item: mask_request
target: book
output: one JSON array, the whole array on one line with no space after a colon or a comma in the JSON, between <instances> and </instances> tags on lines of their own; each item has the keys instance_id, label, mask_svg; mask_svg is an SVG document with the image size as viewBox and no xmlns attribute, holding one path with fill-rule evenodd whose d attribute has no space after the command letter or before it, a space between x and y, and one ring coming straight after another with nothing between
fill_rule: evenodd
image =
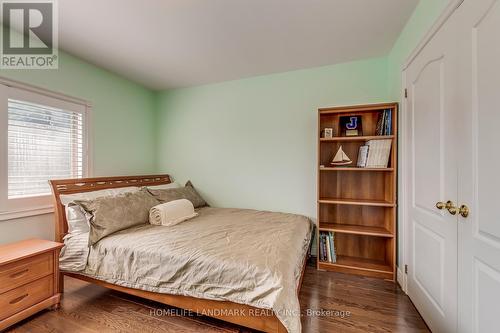
<instances>
[{"instance_id":1,"label":"book","mask_svg":"<svg viewBox=\"0 0 500 333\"><path fill-rule=\"evenodd\" d=\"M320 234L321 244L322 245L321 247L322 259L320 260L325 261L327 260L326 247L326 240L323 233Z\"/></svg>"},{"instance_id":2,"label":"book","mask_svg":"<svg viewBox=\"0 0 500 333\"><path fill-rule=\"evenodd\" d=\"M381 124L378 135L382 136L383 135L384 135L385 126L386 118L386 114L385 109L381 114L380 116L381 120Z\"/></svg>"},{"instance_id":3,"label":"book","mask_svg":"<svg viewBox=\"0 0 500 333\"><path fill-rule=\"evenodd\" d=\"M383 110L383 111L379 113L379 116L377 122L376 128L375 135L380 136L385 136L392 135L392 111L390 110Z\"/></svg>"},{"instance_id":4,"label":"book","mask_svg":"<svg viewBox=\"0 0 500 333\"><path fill-rule=\"evenodd\" d=\"M386 168L388 167L390 155L391 153L392 140L383 140L382 147L381 146L380 166Z\"/></svg>"},{"instance_id":5,"label":"book","mask_svg":"<svg viewBox=\"0 0 500 333\"><path fill-rule=\"evenodd\" d=\"M320 232L319 249L319 256L320 256L319 260L323 262L327 262L334 263L336 262L336 252L334 240L334 233L332 232Z\"/></svg>"},{"instance_id":6,"label":"book","mask_svg":"<svg viewBox=\"0 0 500 333\"><path fill-rule=\"evenodd\" d=\"M326 246L327 260L328 262L332 262L332 255L331 257L332 251L328 234L325 234L324 236L326 239Z\"/></svg>"},{"instance_id":7,"label":"book","mask_svg":"<svg viewBox=\"0 0 500 333\"><path fill-rule=\"evenodd\" d=\"M357 167L361 167L362 168L366 167L367 159L368 155L369 147L368 145L364 145L359 147L358 157L357 162Z\"/></svg>"},{"instance_id":8,"label":"book","mask_svg":"<svg viewBox=\"0 0 500 333\"><path fill-rule=\"evenodd\" d=\"M384 112L380 113L379 114L376 127L375 135L379 136L382 135L383 120L383 116Z\"/></svg>"},{"instance_id":9,"label":"book","mask_svg":"<svg viewBox=\"0 0 500 333\"><path fill-rule=\"evenodd\" d=\"M367 159L366 163L366 167L371 168L387 168L391 151L392 140L388 139L384 140L375 139L367 142L366 145L369 146Z\"/></svg>"},{"instance_id":10,"label":"book","mask_svg":"<svg viewBox=\"0 0 500 333\"><path fill-rule=\"evenodd\" d=\"M366 167L373 167L371 166L375 165L375 153L376 145L375 140L369 140L371 141L367 141L366 144L369 147L368 152L369 150L366 163L365 166Z\"/></svg>"},{"instance_id":11,"label":"book","mask_svg":"<svg viewBox=\"0 0 500 333\"><path fill-rule=\"evenodd\" d=\"M333 232L329 232L328 235L329 236L328 238L330 243L331 255L331 263L336 263L336 251L334 243L334 234Z\"/></svg>"},{"instance_id":12,"label":"book","mask_svg":"<svg viewBox=\"0 0 500 333\"><path fill-rule=\"evenodd\" d=\"M318 241L319 251L319 260L322 261L323 261L323 246L322 239L322 235L320 232Z\"/></svg>"},{"instance_id":13,"label":"book","mask_svg":"<svg viewBox=\"0 0 500 333\"><path fill-rule=\"evenodd\" d=\"M391 116L389 111L387 110L383 112L385 112L385 122L384 135L390 135L390 129L389 124Z\"/></svg>"},{"instance_id":14,"label":"book","mask_svg":"<svg viewBox=\"0 0 500 333\"><path fill-rule=\"evenodd\" d=\"M387 110L387 131L385 135L392 135L392 114L391 110Z\"/></svg>"}]
</instances>

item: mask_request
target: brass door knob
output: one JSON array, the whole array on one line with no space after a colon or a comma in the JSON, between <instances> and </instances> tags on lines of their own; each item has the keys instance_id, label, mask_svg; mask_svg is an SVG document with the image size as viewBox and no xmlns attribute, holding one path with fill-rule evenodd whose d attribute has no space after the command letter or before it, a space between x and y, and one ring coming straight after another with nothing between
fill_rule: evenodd
<instances>
[{"instance_id":1,"label":"brass door knob","mask_svg":"<svg viewBox=\"0 0 500 333\"><path fill-rule=\"evenodd\" d=\"M445 207L451 215L456 215L457 211L458 211L457 208L452 201L447 201Z\"/></svg>"},{"instance_id":2,"label":"brass door knob","mask_svg":"<svg viewBox=\"0 0 500 333\"><path fill-rule=\"evenodd\" d=\"M459 213L462 217L467 218L470 212L469 208L465 205L461 205L459 208Z\"/></svg>"},{"instance_id":3,"label":"brass door knob","mask_svg":"<svg viewBox=\"0 0 500 333\"><path fill-rule=\"evenodd\" d=\"M436 206L437 209L441 210L446 207L445 203L441 202L437 202L435 206Z\"/></svg>"}]
</instances>

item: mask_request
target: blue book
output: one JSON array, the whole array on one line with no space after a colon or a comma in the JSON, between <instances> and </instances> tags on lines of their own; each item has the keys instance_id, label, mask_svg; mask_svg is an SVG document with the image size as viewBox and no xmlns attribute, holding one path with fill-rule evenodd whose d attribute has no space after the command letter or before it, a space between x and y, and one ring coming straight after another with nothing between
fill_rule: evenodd
<instances>
[{"instance_id":1,"label":"blue book","mask_svg":"<svg viewBox=\"0 0 500 333\"><path fill-rule=\"evenodd\" d=\"M388 132L388 125L387 127L388 121L388 115L387 110L384 110L384 118L383 131L383 135L388 135L387 130Z\"/></svg>"},{"instance_id":2,"label":"blue book","mask_svg":"<svg viewBox=\"0 0 500 333\"><path fill-rule=\"evenodd\" d=\"M387 110L387 128L387 134L385 135L392 135L392 114L391 110Z\"/></svg>"},{"instance_id":3,"label":"blue book","mask_svg":"<svg viewBox=\"0 0 500 333\"><path fill-rule=\"evenodd\" d=\"M388 115L387 110L384 110L384 118L385 122L384 120L383 131L383 135L387 135L387 129L388 119Z\"/></svg>"}]
</instances>

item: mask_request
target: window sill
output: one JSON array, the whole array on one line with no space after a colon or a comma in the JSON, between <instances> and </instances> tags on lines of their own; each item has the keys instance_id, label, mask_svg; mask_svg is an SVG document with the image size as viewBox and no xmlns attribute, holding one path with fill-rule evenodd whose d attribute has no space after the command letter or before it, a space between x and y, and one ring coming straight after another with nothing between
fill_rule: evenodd
<instances>
[{"instance_id":1,"label":"window sill","mask_svg":"<svg viewBox=\"0 0 500 333\"><path fill-rule=\"evenodd\" d=\"M45 206L28 209L25 210L15 211L0 212L0 221L4 221L9 220L21 218L33 216L49 214L54 212L54 207L51 205L47 206Z\"/></svg>"}]
</instances>

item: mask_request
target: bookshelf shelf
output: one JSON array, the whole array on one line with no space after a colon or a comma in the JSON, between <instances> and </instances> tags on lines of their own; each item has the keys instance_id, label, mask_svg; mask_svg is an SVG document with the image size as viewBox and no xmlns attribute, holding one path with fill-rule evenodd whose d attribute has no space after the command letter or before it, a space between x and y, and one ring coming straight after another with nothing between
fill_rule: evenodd
<instances>
[{"instance_id":1,"label":"bookshelf shelf","mask_svg":"<svg viewBox=\"0 0 500 333\"><path fill-rule=\"evenodd\" d=\"M319 260L326 254L320 249L332 247L324 242L330 237L322 237L324 246L318 246L318 269L382 278L396 281L396 215L397 199L396 195L397 175L397 103L386 103L386 104L325 108L318 110L318 165L325 165L318 168L318 190L317 194L318 210L317 240L324 233L333 233L333 242L337 261L333 263ZM386 140L391 139L389 161L386 168L357 168L357 158L360 147L372 140ZM322 138L321 134L325 128L332 128L335 135L342 133L340 126L342 116L357 116L361 125L361 136L339 136L331 138ZM353 163L347 166L332 167L330 162L340 147ZM381 127L388 135L379 135Z\"/></svg>"},{"instance_id":2,"label":"bookshelf shelf","mask_svg":"<svg viewBox=\"0 0 500 333\"><path fill-rule=\"evenodd\" d=\"M364 141L368 141L374 139L394 139L395 137L394 135L390 135L388 136L362 136L342 137L324 138L320 138L320 142L335 142Z\"/></svg>"},{"instance_id":3,"label":"bookshelf shelf","mask_svg":"<svg viewBox=\"0 0 500 333\"><path fill-rule=\"evenodd\" d=\"M320 231L330 231L334 232L352 234L372 236L381 237L393 238L395 236L391 232L384 227L378 226L353 225L340 224L334 223L324 223L320 222L320 226L319 227Z\"/></svg>"},{"instance_id":4,"label":"bookshelf shelf","mask_svg":"<svg viewBox=\"0 0 500 333\"><path fill-rule=\"evenodd\" d=\"M346 256L337 256L337 260L336 263L323 262L319 262L319 268L321 269L338 271L339 272L354 272L360 275L372 276L384 278L388 279L392 279L393 269L391 264L383 260L369 259L356 257Z\"/></svg>"},{"instance_id":5,"label":"bookshelf shelf","mask_svg":"<svg viewBox=\"0 0 500 333\"><path fill-rule=\"evenodd\" d=\"M358 205L365 206L388 207L395 207L396 203L388 201L382 200L377 200L357 199L353 199L331 198L321 198L317 201L321 204L326 204L349 205Z\"/></svg>"},{"instance_id":6,"label":"bookshelf shelf","mask_svg":"<svg viewBox=\"0 0 500 333\"><path fill-rule=\"evenodd\" d=\"M394 168L369 168L349 167L320 167L319 170L322 171L350 171L371 172L390 172L394 171Z\"/></svg>"}]
</instances>

